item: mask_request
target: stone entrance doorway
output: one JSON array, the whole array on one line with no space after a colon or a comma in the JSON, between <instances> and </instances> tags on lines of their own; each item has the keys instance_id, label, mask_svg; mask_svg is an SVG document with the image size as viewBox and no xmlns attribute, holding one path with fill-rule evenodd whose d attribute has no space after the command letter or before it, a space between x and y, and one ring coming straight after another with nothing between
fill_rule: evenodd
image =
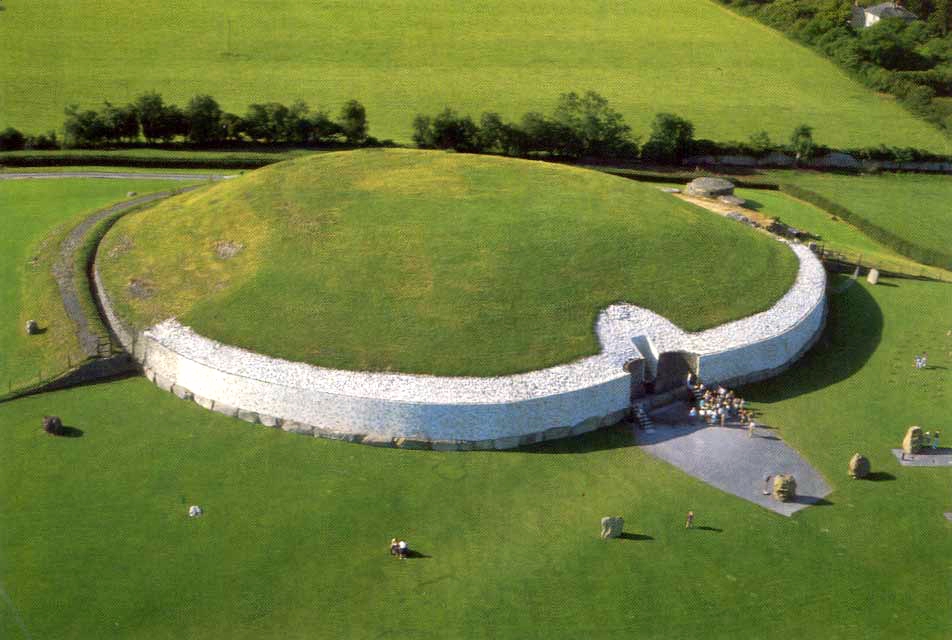
<instances>
[{"instance_id":1,"label":"stone entrance doorway","mask_svg":"<svg viewBox=\"0 0 952 640\"><path fill-rule=\"evenodd\" d=\"M697 357L689 353L679 351L677 352L665 352L660 355L657 362L657 370L654 382L654 393L662 393L685 385L686 375L690 372L697 374Z\"/></svg>"}]
</instances>

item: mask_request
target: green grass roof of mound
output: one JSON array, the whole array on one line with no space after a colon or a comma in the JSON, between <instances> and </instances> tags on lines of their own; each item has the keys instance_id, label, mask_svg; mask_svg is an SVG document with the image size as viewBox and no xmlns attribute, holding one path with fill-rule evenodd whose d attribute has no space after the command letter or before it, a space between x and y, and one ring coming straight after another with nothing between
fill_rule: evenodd
<instances>
[{"instance_id":1,"label":"green grass roof of mound","mask_svg":"<svg viewBox=\"0 0 952 640\"><path fill-rule=\"evenodd\" d=\"M109 291L123 314L142 327L172 315L209 337L279 357L343 369L389 370L446 375L495 375L526 371L570 361L600 351L593 325L600 309L621 300L649 308L688 330L703 329L769 308L792 284L798 266L794 255L784 246L755 231L678 200L654 188L592 171L513 159L405 150L366 150L313 156L276 165L196 193L180 196L121 220L105 239L98 258Z\"/></svg>"}]
</instances>

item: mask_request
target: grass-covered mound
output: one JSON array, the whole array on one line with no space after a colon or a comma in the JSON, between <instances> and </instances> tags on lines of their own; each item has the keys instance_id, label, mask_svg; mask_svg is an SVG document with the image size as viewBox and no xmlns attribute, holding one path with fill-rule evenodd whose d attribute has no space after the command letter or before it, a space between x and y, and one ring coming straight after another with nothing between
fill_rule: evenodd
<instances>
[{"instance_id":1,"label":"grass-covered mound","mask_svg":"<svg viewBox=\"0 0 952 640\"><path fill-rule=\"evenodd\" d=\"M436 113L448 104L477 117L485 110L515 119L528 111L549 111L559 93L592 89L606 96L640 135L646 134L655 112L674 112L694 121L700 138L744 141L754 132L766 129L775 141L785 141L800 123L812 124L818 141L838 147L889 145L948 151L948 143L933 127L909 114L894 99L863 88L829 61L750 19L740 17L711 0L645 0L605 3L570 0L487 0L476 4L441 0L394 0L366 7L350 2L274 0L264 3L220 0L159 2L47 0L4 0L0 28L4 59L0 69L0 124L35 133L62 126L64 106L75 103L90 109L108 100L117 105L152 89L182 107L196 94L213 94L227 111L242 113L249 103L275 100L288 104L298 99L329 110L354 97L366 105L373 136L409 142L415 113Z\"/></svg>"},{"instance_id":2,"label":"grass-covered mound","mask_svg":"<svg viewBox=\"0 0 952 640\"><path fill-rule=\"evenodd\" d=\"M657 311L688 330L706 328L768 308L791 286L798 266L793 252L764 235L680 201L649 186L587 170L511 159L404 150L371 150L314 156L276 165L195 194L178 197L120 221L100 246L99 263L108 289L123 314L141 328L173 315L203 334L264 353L339 368L421 372L445 375L492 375L537 369L599 352L594 324L598 311L616 301L627 301Z\"/></svg>"}]
</instances>

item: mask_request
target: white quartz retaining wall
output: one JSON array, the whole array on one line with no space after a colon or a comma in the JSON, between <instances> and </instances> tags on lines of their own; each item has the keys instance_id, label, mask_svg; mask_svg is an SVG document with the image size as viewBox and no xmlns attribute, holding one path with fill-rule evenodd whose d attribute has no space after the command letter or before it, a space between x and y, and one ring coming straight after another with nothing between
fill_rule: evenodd
<instances>
[{"instance_id":1,"label":"white quartz retaining wall","mask_svg":"<svg viewBox=\"0 0 952 640\"><path fill-rule=\"evenodd\" d=\"M501 449L583 433L622 420L629 406L632 377L623 368L626 363L642 360L651 373L661 352L682 351L698 356L698 376L707 383L737 384L773 375L799 357L819 335L825 318L825 273L819 261L804 246L791 245L801 262L795 285L770 310L699 333L687 334L661 316L630 304L612 305L601 313L595 327L603 348L600 354L568 364L523 374L488 378L445 377L340 371L285 361L215 342L170 319L136 335L116 315L96 269L93 273L100 302L115 333L157 385L214 411L290 431L388 446L447 449Z\"/></svg>"}]
</instances>

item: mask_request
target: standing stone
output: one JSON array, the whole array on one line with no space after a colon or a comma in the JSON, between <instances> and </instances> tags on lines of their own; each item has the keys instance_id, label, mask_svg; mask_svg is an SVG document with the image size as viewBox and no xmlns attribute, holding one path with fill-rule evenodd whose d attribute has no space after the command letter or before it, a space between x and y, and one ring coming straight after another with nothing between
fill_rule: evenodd
<instances>
[{"instance_id":1,"label":"standing stone","mask_svg":"<svg viewBox=\"0 0 952 640\"><path fill-rule=\"evenodd\" d=\"M874 285L878 284L880 274L878 269L874 268L870 268L867 277L867 282Z\"/></svg>"},{"instance_id":2,"label":"standing stone","mask_svg":"<svg viewBox=\"0 0 952 640\"><path fill-rule=\"evenodd\" d=\"M849 462L849 474L851 478L860 479L867 477L870 472L870 463L868 459L859 453L855 453Z\"/></svg>"},{"instance_id":3,"label":"standing stone","mask_svg":"<svg viewBox=\"0 0 952 640\"><path fill-rule=\"evenodd\" d=\"M918 453L922 447L923 435L920 427L916 426L911 426L907 431L902 443L902 449L904 454L909 454L909 455Z\"/></svg>"},{"instance_id":4,"label":"standing stone","mask_svg":"<svg viewBox=\"0 0 952 640\"><path fill-rule=\"evenodd\" d=\"M773 497L777 500L783 502L791 502L796 496L796 482L794 477L789 474L779 474L774 476L773 485Z\"/></svg>"},{"instance_id":5,"label":"standing stone","mask_svg":"<svg viewBox=\"0 0 952 640\"><path fill-rule=\"evenodd\" d=\"M621 536L624 526L624 519L619 516L615 517L603 517L601 520L601 539L618 538Z\"/></svg>"},{"instance_id":6,"label":"standing stone","mask_svg":"<svg viewBox=\"0 0 952 640\"><path fill-rule=\"evenodd\" d=\"M44 416L42 422L44 431L49 434L54 435L63 435L63 425L61 419L57 416Z\"/></svg>"},{"instance_id":7,"label":"standing stone","mask_svg":"<svg viewBox=\"0 0 952 640\"><path fill-rule=\"evenodd\" d=\"M39 332L39 328L38 323L34 320L28 320L25 327L26 333L29 335L37 335Z\"/></svg>"}]
</instances>

